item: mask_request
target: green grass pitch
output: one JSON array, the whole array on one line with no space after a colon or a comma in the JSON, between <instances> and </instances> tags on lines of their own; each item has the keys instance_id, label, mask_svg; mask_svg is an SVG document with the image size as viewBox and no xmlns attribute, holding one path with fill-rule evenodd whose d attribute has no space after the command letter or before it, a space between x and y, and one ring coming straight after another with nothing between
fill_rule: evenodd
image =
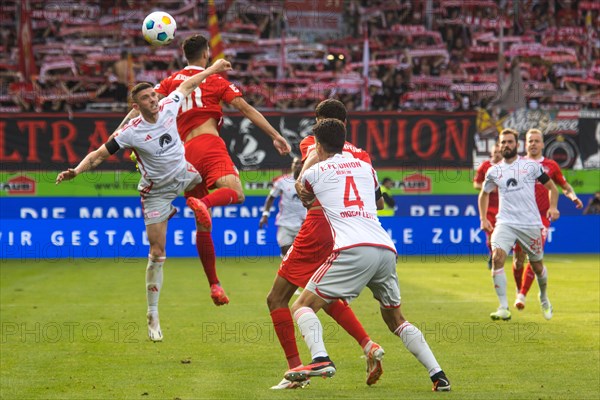
<instances>
[{"instance_id":1,"label":"green grass pitch","mask_svg":"<svg viewBox=\"0 0 600 400\"><path fill-rule=\"evenodd\" d=\"M406 350L399 339L387 331L368 289L351 305L372 337L385 348L384 375L372 388L365 384L365 361L358 345L322 312L327 348L339 371L333 379L314 379L307 389L277 392L268 389L280 380L287 365L273 331L265 300L280 261L275 258L219 260L218 270L232 303L218 309L211 302L205 276L196 259L167 259L160 306L164 343L151 343L147 338L145 323L145 260L2 261L0 268L1 368L1 399L331 399L335 398L356 399L598 399L600 395L600 289L598 256L549 255L545 261L549 269L549 294L555 309L554 319L545 322L539 308L535 283L524 312L514 310L511 322L492 322L488 316L498 305L487 266L482 259L400 258L398 266L404 313L408 320L421 328L437 358L453 384L451 393L433 393L426 371ZM309 362L309 354L301 338L298 343L304 361Z\"/></svg>"}]
</instances>

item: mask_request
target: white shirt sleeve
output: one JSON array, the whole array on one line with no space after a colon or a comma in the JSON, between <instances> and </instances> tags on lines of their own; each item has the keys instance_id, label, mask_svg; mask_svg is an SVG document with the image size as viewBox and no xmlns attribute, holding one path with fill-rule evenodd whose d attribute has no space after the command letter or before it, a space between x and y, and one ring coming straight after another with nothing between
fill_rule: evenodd
<instances>
[{"instance_id":1,"label":"white shirt sleeve","mask_svg":"<svg viewBox=\"0 0 600 400\"><path fill-rule=\"evenodd\" d=\"M496 182L496 178L498 173L498 169L493 167L492 167L486 173L483 185L483 190L487 193L489 193L493 191L498 187Z\"/></svg>"},{"instance_id":2,"label":"white shirt sleeve","mask_svg":"<svg viewBox=\"0 0 600 400\"><path fill-rule=\"evenodd\" d=\"M276 181L275 181L271 190L269 193L269 196L276 198L282 195L281 181L285 178L281 178Z\"/></svg>"},{"instance_id":3,"label":"white shirt sleeve","mask_svg":"<svg viewBox=\"0 0 600 400\"><path fill-rule=\"evenodd\" d=\"M176 116L178 114L180 106L181 106L181 102L184 98L183 94L176 90L171 92L168 96L159 101L159 105L165 113L170 113Z\"/></svg>"},{"instance_id":4,"label":"white shirt sleeve","mask_svg":"<svg viewBox=\"0 0 600 400\"><path fill-rule=\"evenodd\" d=\"M132 148L133 146L132 142L133 134L133 126L127 126L119 132L114 138L117 143L120 147L121 149L128 148Z\"/></svg>"},{"instance_id":5,"label":"white shirt sleeve","mask_svg":"<svg viewBox=\"0 0 600 400\"><path fill-rule=\"evenodd\" d=\"M317 163L306 170L303 174L301 178L301 182L303 187L307 187L307 183L309 184L311 188L314 188L314 184L317 182L318 176L318 172L319 164L321 163Z\"/></svg>"}]
</instances>

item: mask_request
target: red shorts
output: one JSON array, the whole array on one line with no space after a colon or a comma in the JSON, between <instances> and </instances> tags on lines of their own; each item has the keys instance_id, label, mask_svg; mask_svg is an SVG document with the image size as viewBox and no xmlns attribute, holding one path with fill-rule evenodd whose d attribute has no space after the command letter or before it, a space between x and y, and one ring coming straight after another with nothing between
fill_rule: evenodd
<instances>
[{"instance_id":1,"label":"red shorts","mask_svg":"<svg viewBox=\"0 0 600 400\"><path fill-rule=\"evenodd\" d=\"M306 219L288 252L283 259L278 271L278 275L294 285L304 288L314 273L326 260L332 253L334 242L327 220L322 210L309 210L307 214Z\"/></svg>"},{"instance_id":2,"label":"red shorts","mask_svg":"<svg viewBox=\"0 0 600 400\"><path fill-rule=\"evenodd\" d=\"M239 174L228 152L225 144L222 138L218 136L210 134L202 134L185 143L185 156L188 162L192 164L198 171L202 177L203 182L191 191L186 193L186 197L191 196L201 198L208 194L209 189L214 189L216 181L221 177L232 174L239 177Z\"/></svg>"}]
</instances>

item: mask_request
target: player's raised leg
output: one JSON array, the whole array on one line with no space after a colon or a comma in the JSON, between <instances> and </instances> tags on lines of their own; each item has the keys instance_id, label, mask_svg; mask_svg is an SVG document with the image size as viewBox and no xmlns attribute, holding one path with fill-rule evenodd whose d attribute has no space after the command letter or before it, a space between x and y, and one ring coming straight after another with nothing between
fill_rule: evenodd
<instances>
[{"instance_id":1,"label":"player's raised leg","mask_svg":"<svg viewBox=\"0 0 600 400\"><path fill-rule=\"evenodd\" d=\"M245 201L245 197L239 176L232 174L227 174L217 179L215 183L216 189L201 199L204 204L209 208L217 206L226 206L232 204L241 204Z\"/></svg>"},{"instance_id":2,"label":"player's raised leg","mask_svg":"<svg viewBox=\"0 0 600 400\"><path fill-rule=\"evenodd\" d=\"M209 210L206 206L199 198L204 196L208 191L204 183L197 185L192 191L186 193L187 199L187 204L194 212L196 219L196 245L198 254L206 276L210 286L210 295L215 305L219 306L224 305L229 303L229 299L220 284L216 270L216 254L211 233L212 227L212 222Z\"/></svg>"}]
</instances>

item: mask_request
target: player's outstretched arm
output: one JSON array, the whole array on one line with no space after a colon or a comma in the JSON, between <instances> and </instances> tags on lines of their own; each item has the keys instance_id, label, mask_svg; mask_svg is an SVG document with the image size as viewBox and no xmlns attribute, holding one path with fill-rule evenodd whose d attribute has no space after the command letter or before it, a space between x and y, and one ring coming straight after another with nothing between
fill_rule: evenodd
<instances>
[{"instance_id":1,"label":"player's outstretched arm","mask_svg":"<svg viewBox=\"0 0 600 400\"><path fill-rule=\"evenodd\" d=\"M583 204L582 201L578 198L571 185L568 182L561 186L564 195L568 198L575 203L577 209L579 209L583 208Z\"/></svg>"},{"instance_id":2,"label":"player's outstretched arm","mask_svg":"<svg viewBox=\"0 0 600 400\"><path fill-rule=\"evenodd\" d=\"M259 228L262 229L263 227L268 225L268 218L270 214L270 210L274 202L275 199L276 198L270 195L267 198L263 207L263 212L261 218L259 222Z\"/></svg>"},{"instance_id":3,"label":"player's outstretched arm","mask_svg":"<svg viewBox=\"0 0 600 400\"><path fill-rule=\"evenodd\" d=\"M129 112L124 118L119 125L112 134L109 139L113 138L116 134L118 132L130 121L135 118L139 116L140 114L139 110L135 109L132 108Z\"/></svg>"},{"instance_id":4,"label":"player's outstretched arm","mask_svg":"<svg viewBox=\"0 0 600 400\"><path fill-rule=\"evenodd\" d=\"M288 142L279 133L266 119L263 115L250 105L241 97L236 97L229 103L237 109L256 126L271 138L274 146L278 151L280 155L290 154L291 148Z\"/></svg>"},{"instance_id":5,"label":"player's outstretched arm","mask_svg":"<svg viewBox=\"0 0 600 400\"><path fill-rule=\"evenodd\" d=\"M544 185L549 192L549 196L550 206L547 212L547 216L551 221L555 221L561 216L557 208L558 200L558 190L556 186L550 178Z\"/></svg>"},{"instance_id":6,"label":"player's outstretched arm","mask_svg":"<svg viewBox=\"0 0 600 400\"><path fill-rule=\"evenodd\" d=\"M103 162L111 155L108 150L104 143L100 148L90 153L74 168L70 168L66 170L59 173L56 179L55 183L60 184L64 180L70 180L74 178L81 173L95 168Z\"/></svg>"},{"instance_id":7,"label":"player's outstretched arm","mask_svg":"<svg viewBox=\"0 0 600 400\"><path fill-rule=\"evenodd\" d=\"M193 91L197 88L200 83L210 75L231 70L231 64L227 61L223 59L218 59L220 60L215 61L212 65L203 71L189 78L176 89L186 97Z\"/></svg>"}]
</instances>

